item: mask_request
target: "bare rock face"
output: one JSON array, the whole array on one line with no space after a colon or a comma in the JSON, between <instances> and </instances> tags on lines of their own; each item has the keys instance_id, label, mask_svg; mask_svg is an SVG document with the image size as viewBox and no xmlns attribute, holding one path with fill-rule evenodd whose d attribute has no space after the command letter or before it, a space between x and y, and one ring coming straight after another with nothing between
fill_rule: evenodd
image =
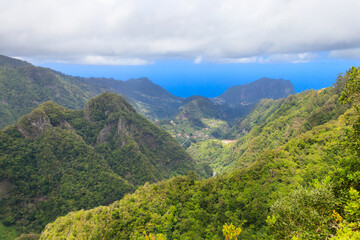
<instances>
[{"instance_id":1,"label":"bare rock face","mask_svg":"<svg viewBox=\"0 0 360 240\"><path fill-rule=\"evenodd\" d=\"M106 143L108 142L107 138L111 135L111 131L114 126L114 124L108 124L99 132L96 143L98 144L101 143Z\"/></svg>"},{"instance_id":2,"label":"bare rock face","mask_svg":"<svg viewBox=\"0 0 360 240\"><path fill-rule=\"evenodd\" d=\"M42 136L46 130L47 129L52 126L48 117L42 110L38 109L35 110L29 114L21 118L17 125L17 130L21 133L23 137L28 138L38 138Z\"/></svg>"}]
</instances>

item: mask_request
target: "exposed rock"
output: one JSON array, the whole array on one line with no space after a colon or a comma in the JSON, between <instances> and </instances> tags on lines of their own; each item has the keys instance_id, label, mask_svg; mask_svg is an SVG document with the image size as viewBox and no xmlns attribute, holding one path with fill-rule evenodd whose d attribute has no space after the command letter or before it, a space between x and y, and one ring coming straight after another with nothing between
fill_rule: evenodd
<instances>
[{"instance_id":1,"label":"exposed rock","mask_svg":"<svg viewBox=\"0 0 360 240\"><path fill-rule=\"evenodd\" d=\"M21 118L17 125L17 128L20 133L26 138L36 138L41 137L46 130L47 129L52 126L50 122L50 120L43 111L39 110L34 110L34 111L27 115Z\"/></svg>"},{"instance_id":2,"label":"exposed rock","mask_svg":"<svg viewBox=\"0 0 360 240\"><path fill-rule=\"evenodd\" d=\"M99 132L96 143L108 143L107 138L111 133L112 127L113 129L114 124L108 124Z\"/></svg>"}]
</instances>

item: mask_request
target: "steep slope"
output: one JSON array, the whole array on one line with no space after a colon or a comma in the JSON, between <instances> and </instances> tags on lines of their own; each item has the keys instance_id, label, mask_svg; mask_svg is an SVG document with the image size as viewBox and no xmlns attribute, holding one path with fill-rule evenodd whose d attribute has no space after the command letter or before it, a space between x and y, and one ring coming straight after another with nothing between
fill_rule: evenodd
<instances>
[{"instance_id":1,"label":"steep slope","mask_svg":"<svg viewBox=\"0 0 360 240\"><path fill-rule=\"evenodd\" d=\"M325 123L336 118L340 115L344 113L349 106L341 104L338 99L341 91L341 86L337 86L317 91L311 90L295 95L291 95L285 99L273 100L264 100L258 103L255 109L244 119L240 121L228 132L227 136L238 139L236 143L232 143L225 147L218 147L219 151L215 152L207 150L208 143L198 143L190 147L188 150L198 161L210 164L212 167L216 167L215 171L222 172L234 168L240 168L245 166L254 161L260 153L268 149L274 149L314 127Z\"/></svg>"},{"instance_id":2,"label":"steep slope","mask_svg":"<svg viewBox=\"0 0 360 240\"><path fill-rule=\"evenodd\" d=\"M47 223L53 220L58 216L77 209L88 209L99 205L108 204L116 200L121 199L124 194L132 191L136 186L185 173L191 170L206 176L205 171L197 168L191 158L165 131L158 128L142 116L136 113L135 109L120 96L116 94L104 93L99 96L90 100L83 110L70 110L51 102L45 102L29 114L22 117L16 125L9 126L0 132L0 219L6 225L16 225L20 232L38 231Z\"/></svg>"},{"instance_id":3,"label":"steep slope","mask_svg":"<svg viewBox=\"0 0 360 240\"><path fill-rule=\"evenodd\" d=\"M211 100L205 97L199 96L192 96L183 100L183 105L179 114L178 118L184 119L195 118L201 119L202 118L220 118L219 114L219 110L211 101Z\"/></svg>"},{"instance_id":4,"label":"steep slope","mask_svg":"<svg viewBox=\"0 0 360 240\"><path fill-rule=\"evenodd\" d=\"M231 87L222 94L213 100L219 102L232 106L245 105L257 103L259 101L264 98L270 98L275 99L284 98L291 94L295 94L294 87L289 80L278 79L263 78L247 84L236 86Z\"/></svg>"},{"instance_id":5,"label":"steep slope","mask_svg":"<svg viewBox=\"0 0 360 240\"><path fill-rule=\"evenodd\" d=\"M316 179L321 179L332 173L337 167L338 162L343 158L352 155L344 147L340 139L350 127L348 123L354 121L354 111L348 111L345 115L300 135L279 148L266 151L259 155L256 162L250 166L227 175L223 175L202 181L198 181L191 177L179 177L151 185L146 185L135 192L109 206L101 207L86 211L73 212L64 217L59 218L53 223L48 225L43 232L40 239L58 239L63 237L111 239L145 239L144 232L156 234L161 233L168 239L222 239L222 226L226 223L232 223L244 229L240 235L240 239L272 239L266 223L267 217L270 213L269 208L278 197L286 196L291 190L296 189L300 186L306 186ZM331 216L332 209L325 213Z\"/></svg>"},{"instance_id":6,"label":"steep slope","mask_svg":"<svg viewBox=\"0 0 360 240\"><path fill-rule=\"evenodd\" d=\"M124 95L129 102L139 111L144 115L153 120L161 118L173 116L176 112L181 103L181 98L174 96L159 86L153 83L148 79L144 78L125 81L101 78L82 78L69 76L46 68L36 67L26 62L0 55L0 128L13 123L21 116L30 112L40 104L49 100L66 107L74 109L81 109L89 99L98 95L105 91L114 92Z\"/></svg>"},{"instance_id":7,"label":"steep slope","mask_svg":"<svg viewBox=\"0 0 360 240\"><path fill-rule=\"evenodd\" d=\"M121 94L127 97L142 114L153 120L173 117L176 113L181 104L182 98L173 95L160 86L155 84L147 78L131 79L124 81L109 79L101 79L92 78L88 79L83 79L83 82L106 89L112 89L117 93Z\"/></svg>"},{"instance_id":8,"label":"steep slope","mask_svg":"<svg viewBox=\"0 0 360 240\"><path fill-rule=\"evenodd\" d=\"M84 106L87 100L101 93L101 90L82 85L81 82L71 78L65 78L57 74L53 71L49 69L35 67L30 64L27 64L19 60L15 60L10 58L6 58L6 61L2 61L0 67L0 128L16 122L19 117L30 112L40 104L43 102L50 100L69 108L80 108ZM10 67L8 66L12 63Z\"/></svg>"},{"instance_id":9,"label":"steep slope","mask_svg":"<svg viewBox=\"0 0 360 240\"><path fill-rule=\"evenodd\" d=\"M184 99L182 104L176 116L171 120L163 120L156 122L156 124L166 130L176 138L179 143L183 143L186 141L183 145L185 147L189 146L191 142L201 141L206 139L219 138L229 129L228 123L221 118L222 114L222 110L209 99L201 96L191 96L191 97Z\"/></svg>"},{"instance_id":10,"label":"steep slope","mask_svg":"<svg viewBox=\"0 0 360 240\"><path fill-rule=\"evenodd\" d=\"M188 147L192 141L193 143L210 139L236 138L233 135L240 135L236 131L241 126L236 126L228 133L229 127L235 124L239 119L244 120L254 109L257 103L263 99L274 99L285 98L290 94L294 94L294 88L290 81L262 78L252 83L231 87L223 94L216 98L210 99L200 96L194 96L184 99L177 115L168 120L159 121L157 124L165 129L175 137L179 143L185 143L184 146Z\"/></svg>"},{"instance_id":11,"label":"steep slope","mask_svg":"<svg viewBox=\"0 0 360 240\"><path fill-rule=\"evenodd\" d=\"M14 68L22 66L30 65L30 64L24 61L19 60L17 59L6 57L7 56L0 55L0 66L6 68Z\"/></svg>"}]
</instances>

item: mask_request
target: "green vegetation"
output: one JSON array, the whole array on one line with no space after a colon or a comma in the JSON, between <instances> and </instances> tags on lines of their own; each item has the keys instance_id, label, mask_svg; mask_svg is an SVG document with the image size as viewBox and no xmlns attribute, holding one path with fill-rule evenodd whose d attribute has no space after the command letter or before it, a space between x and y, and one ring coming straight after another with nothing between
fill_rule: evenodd
<instances>
[{"instance_id":1,"label":"green vegetation","mask_svg":"<svg viewBox=\"0 0 360 240\"><path fill-rule=\"evenodd\" d=\"M22 117L16 125L9 126L0 132L0 219L6 227L16 225L19 232L38 232L48 223L54 220L58 216L64 215L70 211L92 208L96 206L109 204L123 197L125 193L132 192L137 185L142 185L146 182L152 182L178 175L183 175L192 170L203 176L211 176L211 169L204 169L196 167L194 162L188 154L165 131L158 128L149 121L137 113L133 107L117 94L105 93L89 101L83 110L70 110L50 102L45 102L29 114Z\"/></svg>"},{"instance_id":2,"label":"green vegetation","mask_svg":"<svg viewBox=\"0 0 360 240\"><path fill-rule=\"evenodd\" d=\"M221 95L215 98L215 101L226 104L233 108L243 105L255 104L262 99L266 98L273 99L286 98L290 94L295 94L294 86L288 81L281 79L276 79L263 78L247 84L236 86L231 87L228 89Z\"/></svg>"},{"instance_id":3,"label":"green vegetation","mask_svg":"<svg viewBox=\"0 0 360 240\"><path fill-rule=\"evenodd\" d=\"M108 79L87 79L71 77L43 68L37 68L24 62L0 56L0 119L4 119L3 126L16 120L20 114L32 112L20 118L15 125L5 127L0 133L0 239L13 239L21 233L20 239L225 239L360 239L360 68L353 67L345 74L339 77L335 86L317 91L312 90L277 100L265 99L255 104L251 97L244 101L243 88L232 88L221 98L209 99L196 96L181 101L146 79L135 79L125 82ZM85 103L89 98L106 89L116 92L122 89L135 107L153 118L162 117L173 119L157 121L159 125L175 136L181 133L179 140L195 158L196 163L166 131L158 128L143 117L122 97L115 94L105 93ZM291 94L291 87L286 87L272 94ZM81 110L70 110L53 102L43 102L50 99L74 109L86 106ZM230 129L229 124L237 115L243 117ZM251 109L250 115L243 114Z\"/></svg>"},{"instance_id":4,"label":"green vegetation","mask_svg":"<svg viewBox=\"0 0 360 240\"><path fill-rule=\"evenodd\" d=\"M228 165L233 162L226 162L222 161L223 155L225 152L229 152L233 151L233 145L235 144L229 143L224 143L224 141L218 140L206 140L208 141L203 141L196 143L192 143L186 150L198 163L202 163L207 164L213 169L216 174L220 173L225 172ZM223 158L228 160L231 158Z\"/></svg>"},{"instance_id":5,"label":"green vegetation","mask_svg":"<svg viewBox=\"0 0 360 240\"><path fill-rule=\"evenodd\" d=\"M30 112L40 104L46 101L51 100L69 108L78 108L83 107L88 99L96 96L100 92L92 93L90 92L77 81L73 81L69 78L65 78L55 74L52 70L43 68L36 68L29 64L25 65L22 65L16 68L6 68L0 65L0 120L0 128L13 123L21 116Z\"/></svg>"},{"instance_id":6,"label":"green vegetation","mask_svg":"<svg viewBox=\"0 0 360 240\"><path fill-rule=\"evenodd\" d=\"M222 138L229 128L229 126L227 122L221 119L221 109L207 98L199 96L193 96L183 100L183 105L180 109L180 111L173 120L162 120L155 123L167 131L181 144L186 148L192 143L199 142L209 139Z\"/></svg>"},{"instance_id":7,"label":"green vegetation","mask_svg":"<svg viewBox=\"0 0 360 240\"><path fill-rule=\"evenodd\" d=\"M237 228L231 223L229 226L226 222L223 227L223 233L226 240L236 240L240 234L241 232L241 228Z\"/></svg>"},{"instance_id":8,"label":"green vegetation","mask_svg":"<svg viewBox=\"0 0 360 240\"><path fill-rule=\"evenodd\" d=\"M268 210L272 203L279 197L284 196L292 189L309 184L316 178L324 177L335 169L336 159L341 152L346 155L341 145L332 151L338 152L336 156L328 150L327 142L335 146L345 126L344 119L320 128L298 140L293 140L289 146L269 152L264 152L258 162L247 168L228 174L202 181L197 181L187 177L179 177L153 185L146 185L138 190L135 194L129 195L122 200L108 207L104 207L81 213L79 218L72 214L64 218L58 218L54 225L49 225L43 234L44 239L59 236L64 232L72 234L71 227L75 227L84 236L96 236L106 238L141 239L143 228L148 232L165 234L168 239L222 239L222 225L227 222L231 222L238 226L242 226L242 230L240 237L247 239L262 239L267 237L266 217L269 213ZM95 218L87 221L82 217L90 213ZM104 230L101 225L101 221L110 222ZM63 225L63 221L72 222L68 227ZM113 212L119 212L119 217L114 216ZM312 145L311 142L318 140L317 144ZM100 221L98 225L93 221ZM329 138L323 139L326 135ZM289 157L290 153L294 157Z\"/></svg>"},{"instance_id":9,"label":"green vegetation","mask_svg":"<svg viewBox=\"0 0 360 240\"><path fill-rule=\"evenodd\" d=\"M92 238L101 239L146 239L144 232L166 237L166 239L222 239L226 237L246 239L356 239L359 235L360 199L358 138L357 123L360 118L357 101L354 107L340 104L338 100L342 88L349 89L349 83L360 75L360 70L355 68L339 78L337 86L319 92L311 91L293 96L282 101L264 120L251 127L250 131L234 145L224 148L234 152L234 156L241 156L234 160L235 170L201 181L193 174L177 177L154 184L147 184L113 204L85 211L73 212L48 225L42 233L40 239L58 239L65 236L69 238L84 239ZM357 96L357 90L348 95L343 95L342 101L346 102L350 96Z\"/></svg>"},{"instance_id":10,"label":"green vegetation","mask_svg":"<svg viewBox=\"0 0 360 240\"><path fill-rule=\"evenodd\" d=\"M228 138L237 137L238 139L236 143L231 143L227 147L219 148L219 151L211 151L207 149L207 143L202 143L192 144L187 151L201 162L205 162L216 168L215 171L220 172L240 168L247 166L255 161L263 151L268 150L275 149L285 144L290 140L296 138L317 126L324 124L332 120L336 119L348 109L350 105L342 105L339 99L344 80L343 78L339 78L338 85L318 91L313 90L290 96L286 99L272 100L263 100L259 102L255 108L246 118L239 121L227 134Z\"/></svg>"},{"instance_id":11,"label":"green vegetation","mask_svg":"<svg viewBox=\"0 0 360 240\"><path fill-rule=\"evenodd\" d=\"M0 239L3 240L10 240L15 239L18 235L16 228L13 226L4 226L1 222L0 224Z\"/></svg>"},{"instance_id":12,"label":"green vegetation","mask_svg":"<svg viewBox=\"0 0 360 240\"><path fill-rule=\"evenodd\" d=\"M174 116L181 103L181 98L174 96L159 86L144 78L125 81L111 79L97 78L84 78L68 76L50 69L40 67L36 67L26 62L0 55L0 129L10 124L14 124L22 115L30 113L34 109L42 103L50 100L65 107L73 109L79 109L83 108L87 101L105 91L118 93L124 95L129 102L139 111L150 119L168 118Z\"/></svg>"}]
</instances>

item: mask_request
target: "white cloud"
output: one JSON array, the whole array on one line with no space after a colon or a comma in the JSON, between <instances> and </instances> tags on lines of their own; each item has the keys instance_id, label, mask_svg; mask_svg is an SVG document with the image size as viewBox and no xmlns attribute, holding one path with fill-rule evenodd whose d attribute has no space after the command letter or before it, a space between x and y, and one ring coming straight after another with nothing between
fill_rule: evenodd
<instances>
[{"instance_id":1,"label":"white cloud","mask_svg":"<svg viewBox=\"0 0 360 240\"><path fill-rule=\"evenodd\" d=\"M142 59L134 58L129 58L125 59L116 57L93 56L86 56L81 59L80 59L75 63L94 65L144 65L152 63L153 62L146 61Z\"/></svg>"},{"instance_id":2,"label":"white cloud","mask_svg":"<svg viewBox=\"0 0 360 240\"><path fill-rule=\"evenodd\" d=\"M301 53L299 54L274 54L269 56L263 57L265 56L257 57L236 58L233 58L221 59L220 63L272 63L288 62L293 63L302 63L311 61L317 59L318 57L316 54L312 53Z\"/></svg>"},{"instance_id":3,"label":"white cloud","mask_svg":"<svg viewBox=\"0 0 360 240\"><path fill-rule=\"evenodd\" d=\"M202 61L203 60L201 56L199 56L195 58L194 61L195 64L200 64Z\"/></svg>"},{"instance_id":4,"label":"white cloud","mask_svg":"<svg viewBox=\"0 0 360 240\"><path fill-rule=\"evenodd\" d=\"M353 48L353 49L335 50L330 52L329 56L333 58L339 58L346 59L359 60L360 58L360 48Z\"/></svg>"},{"instance_id":5,"label":"white cloud","mask_svg":"<svg viewBox=\"0 0 360 240\"><path fill-rule=\"evenodd\" d=\"M134 0L130 1L120 0L25 0L0 0L0 53L7 55L49 61L57 61L92 64L147 64L162 58L176 58L195 59L194 63L204 61L227 62L308 61L316 57L316 52L332 51L332 57L345 56L348 49L360 48L360 1L354 0L256 0L185 0L181 1L169 0ZM359 55L350 55L354 57L359 60Z\"/></svg>"}]
</instances>

